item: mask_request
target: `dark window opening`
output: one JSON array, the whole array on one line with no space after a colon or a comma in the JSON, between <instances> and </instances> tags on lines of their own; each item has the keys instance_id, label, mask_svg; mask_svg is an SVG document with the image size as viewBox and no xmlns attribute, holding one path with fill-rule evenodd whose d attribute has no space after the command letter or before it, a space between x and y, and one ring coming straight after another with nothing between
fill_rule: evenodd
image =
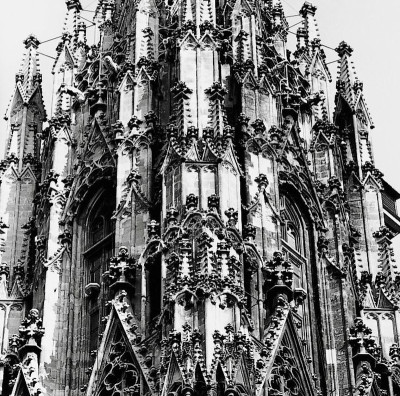
<instances>
[{"instance_id":1,"label":"dark window opening","mask_svg":"<svg viewBox=\"0 0 400 396\"><path fill-rule=\"evenodd\" d=\"M147 292L149 308L149 316L153 326L155 325L154 320L160 315L161 311L161 291L162 287L161 270L161 256L157 256L148 263L147 268Z\"/></svg>"},{"instance_id":2,"label":"dark window opening","mask_svg":"<svg viewBox=\"0 0 400 396\"><path fill-rule=\"evenodd\" d=\"M89 350L91 351L96 350L98 346L99 328L99 323L100 315L98 307L97 309L96 309L90 313L90 318L89 329L90 333L89 338Z\"/></svg>"},{"instance_id":3,"label":"dark window opening","mask_svg":"<svg viewBox=\"0 0 400 396\"><path fill-rule=\"evenodd\" d=\"M110 195L104 194L95 202L87 217L86 227L84 230L84 242L85 250L83 254L85 269L85 280L86 284L93 283L97 283L100 287L97 295L90 296L87 301L87 313L89 321L88 334L89 351L97 349L99 344L99 333L102 331L100 321L101 317L105 316L105 302L109 298L107 289L104 285L102 279L103 273L108 269L110 256L112 257L114 250L114 223L112 219L112 214L115 208L115 199Z\"/></svg>"}]
</instances>

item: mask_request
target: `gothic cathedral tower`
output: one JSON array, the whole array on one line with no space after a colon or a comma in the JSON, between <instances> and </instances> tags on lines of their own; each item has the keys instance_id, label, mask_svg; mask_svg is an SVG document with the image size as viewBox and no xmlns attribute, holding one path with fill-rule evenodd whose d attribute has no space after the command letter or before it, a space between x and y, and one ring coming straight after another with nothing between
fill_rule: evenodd
<instances>
[{"instance_id":1,"label":"gothic cathedral tower","mask_svg":"<svg viewBox=\"0 0 400 396\"><path fill-rule=\"evenodd\" d=\"M0 202L0 339L2 362L0 368L1 396L37 396L43 394L58 396L391 396L400 395L400 314L400 274L394 260L391 239L400 232L396 203L399 196L375 166L369 135L374 127L365 100L362 82L355 76L350 47L343 41L336 50L339 60L335 99L331 98L332 82L315 17L316 7L306 1L299 12L303 23L297 31L297 48L288 49L289 26L280 0L99 0L93 19L98 41L89 47L80 0L66 0L67 14L53 69L52 117L46 122L37 52L39 41L31 35L25 42L26 52L8 114L9 125L5 159L0 164L1 189Z\"/></svg>"}]
</instances>

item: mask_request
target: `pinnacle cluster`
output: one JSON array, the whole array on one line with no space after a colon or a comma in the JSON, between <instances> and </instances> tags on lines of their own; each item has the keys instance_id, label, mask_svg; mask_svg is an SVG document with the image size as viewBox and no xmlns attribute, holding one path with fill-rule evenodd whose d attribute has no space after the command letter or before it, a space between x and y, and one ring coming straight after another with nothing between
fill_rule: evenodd
<instances>
[{"instance_id":1,"label":"pinnacle cluster","mask_svg":"<svg viewBox=\"0 0 400 396\"><path fill-rule=\"evenodd\" d=\"M288 48L289 27L281 1L223 0L98 0L92 26L86 24L80 0L66 0L66 19L55 55L52 76L42 76L39 66L39 42L32 34L24 41L25 53L9 109L6 154L0 165L0 309L1 347L0 395L173 396L394 396L400 394L399 313L400 273L393 255L392 238L400 232L396 203L400 196L375 166L369 135L374 127L352 60L352 48L344 42L337 46L338 71L334 101L330 103L331 77L316 20L316 7L306 1L298 13L302 22L296 33L297 46ZM54 80L49 120L43 104L42 78ZM89 47L85 31L94 28L99 41Z\"/></svg>"}]
</instances>

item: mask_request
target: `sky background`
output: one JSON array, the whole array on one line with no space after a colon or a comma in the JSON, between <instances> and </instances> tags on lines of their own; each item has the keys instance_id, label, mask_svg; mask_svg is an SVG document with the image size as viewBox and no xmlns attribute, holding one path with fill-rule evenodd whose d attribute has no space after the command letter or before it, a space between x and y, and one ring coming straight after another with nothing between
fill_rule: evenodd
<instances>
[{"instance_id":1,"label":"sky background","mask_svg":"<svg viewBox=\"0 0 400 396\"><path fill-rule=\"evenodd\" d=\"M400 192L400 140L397 122L399 118L400 68L399 64L400 34L399 16L400 12L400 0L313 0L312 3L317 6L317 18L322 44L335 48L344 39L354 50L353 59L359 79L364 82L364 94L376 128L370 133L376 165L384 174L387 181ZM31 33L35 34L40 41L46 41L61 34L66 12L65 0L17 0L11 1L1 0L0 47L1 51L0 74L0 149L6 137L6 123L2 118L9 104L15 84L15 75L19 69L24 51L23 40ZM53 60L41 55L40 64L44 79L44 91L46 107L49 112L52 84L51 71ZM290 25L294 25L301 20L297 14L304 0L281 0ZM81 15L91 21L97 0L80 0L85 11ZM40 45L39 51L54 58L57 39ZM337 60L337 53L325 47L328 62ZM394 239L396 255L400 261L400 236ZM329 65L332 76L336 76L337 64L333 63ZM87 30L89 39L93 33L93 27ZM295 32L300 25L295 25L290 30ZM292 41L296 36L290 35Z\"/></svg>"}]
</instances>

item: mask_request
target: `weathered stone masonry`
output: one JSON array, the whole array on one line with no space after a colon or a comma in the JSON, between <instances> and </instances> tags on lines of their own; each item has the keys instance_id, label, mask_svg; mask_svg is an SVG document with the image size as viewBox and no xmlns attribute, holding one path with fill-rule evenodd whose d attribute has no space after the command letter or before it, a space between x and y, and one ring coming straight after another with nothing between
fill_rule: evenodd
<instances>
[{"instance_id":1,"label":"weathered stone masonry","mask_svg":"<svg viewBox=\"0 0 400 396\"><path fill-rule=\"evenodd\" d=\"M304 24L297 31L297 47L289 50L287 40L289 28L281 1L209 0L99 0L93 19L99 42L89 47L80 0L66 0L67 13L53 68L54 82L51 115L48 119L43 103L37 39L30 35L24 43L26 50L8 114L6 153L0 164L0 297L1 395L8 395L167 396L223 396L400 395L399 311L399 274L390 241L400 230L395 204L400 195L386 182L374 163L369 136L374 126L365 101L362 82L355 76L351 47L342 41L336 49L339 64L334 103L328 101L332 81L315 18L316 7L306 1L299 12Z\"/></svg>"}]
</instances>

